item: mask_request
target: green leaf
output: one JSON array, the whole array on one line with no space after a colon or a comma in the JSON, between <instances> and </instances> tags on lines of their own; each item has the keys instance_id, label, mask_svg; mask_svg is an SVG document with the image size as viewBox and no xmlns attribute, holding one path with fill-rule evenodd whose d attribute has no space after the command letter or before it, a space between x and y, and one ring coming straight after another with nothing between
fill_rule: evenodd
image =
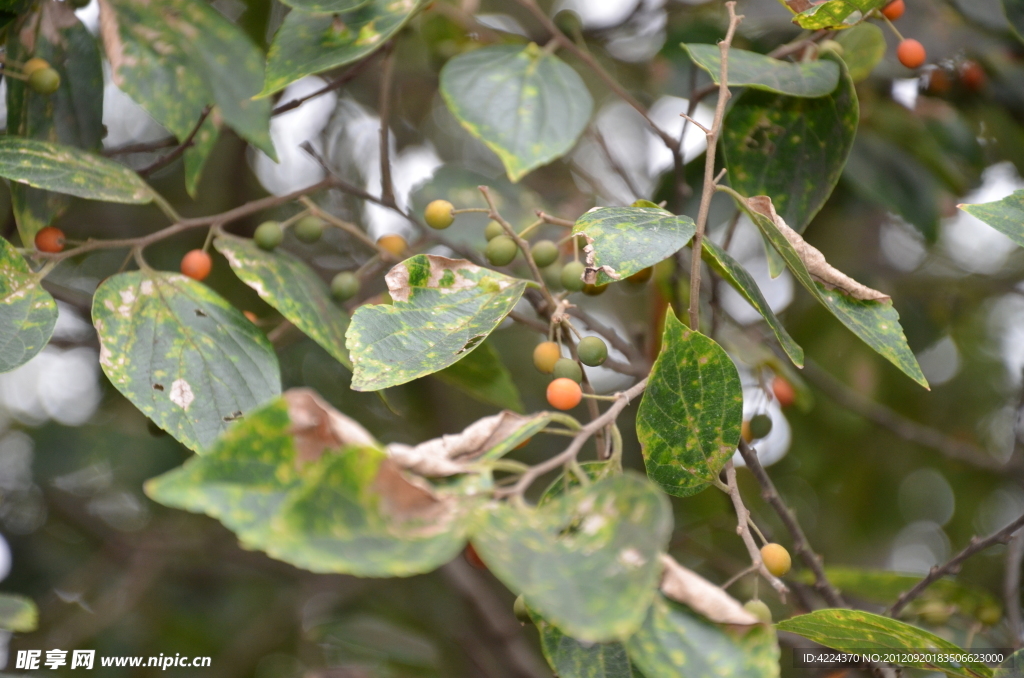
<instances>
[{"instance_id":1,"label":"green leaf","mask_svg":"<svg viewBox=\"0 0 1024 678\"><path fill-rule=\"evenodd\" d=\"M149 270L114 275L102 283L94 295L92 317L101 343L100 364L113 385L158 425L195 452L207 448L232 421L281 392L277 358L263 333L235 308L203 284L182 276Z\"/></svg>"},{"instance_id":2,"label":"green leaf","mask_svg":"<svg viewBox=\"0 0 1024 678\"><path fill-rule=\"evenodd\" d=\"M899 315L890 301L864 301L856 299L836 289L830 289L813 277L797 252L773 221L770 199L764 198L758 199L768 206L756 205L729 190L739 205L750 217L773 247L783 258L796 279L826 308L860 339L923 387L929 387L913 353L909 347L899 321Z\"/></svg>"},{"instance_id":3,"label":"green leaf","mask_svg":"<svg viewBox=\"0 0 1024 678\"><path fill-rule=\"evenodd\" d=\"M743 397L738 371L728 354L712 339L690 330L670 311L666 316L661 350L654 364L637 416L637 432L649 477L668 493L678 496L688 496L703 490L712 482L735 452L741 434Z\"/></svg>"},{"instance_id":4,"label":"green leaf","mask_svg":"<svg viewBox=\"0 0 1024 678\"><path fill-rule=\"evenodd\" d=\"M965 204L957 205L960 209L981 220L996 230L1008 237L1020 246L1024 247L1024 190L1018 190L1009 196L997 201L981 204Z\"/></svg>"},{"instance_id":5,"label":"green leaf","mask_svg":"<svg viewBox=\"0 0 1024 678\"><path fill-rule=\"evenodd\" d=\"M1013 33L1024 42L1024 0L1002 0L1003 9Z\"/></svg>"},{"instance_id":6,"label":"green leaf","mask_svg":"<svg viewBox=\"0 0 1024 678\"><path fill-rule=\"evenodd\" d=\"M102 135L103 76L99 50L95 39L76 17L71 6L63 2L44 2L38 11L26 15L8 32L7 55L10 60L25 62L34 57L46 59L60 76L60 87L55 93L47 95L34 92L23 79L7 78L8 134L15 136L62 144L92 151L100 150ZM11 187L12 204L22 242L31 244L36 233L66 210L72 200L66 195L42 190L16 182Z\"/></svg>"},{"instance_id":7,"label":"green leaf","mask_svg":"<svg viewBox=\"0 0 1024 678\"><path fill-rule=\"evenodd\" d=\"M805 29L816 30L827 30L847 28L856 24L864 19L869 11L876 8L881 8L891 0L828 0L815 5L809 0L786 0L786 4L795 11L799 12L794 19L794 23Z\"/></svg>"},{"instance_id":8,"label":"green leaf","mask_svg":"<svg viewBox=\"0 0 1024 678\"><path fill-rule=\"evenodd\" d=\"M881 28L872 23L864 22L848 30L841 32L835 39L843 48L843 60L846 64L851 78L854 83L858 83L868 78L874 69L884 56L887 48L884 33Z\"/></svg>"},{"instance_id":9,"label":"green leaf","mask_svg":"<svg viewBox=\"0 0 1024 678\"><path fill-rule=\"evenodd\" d=\"M606 478L562 495L537 508L502 503L490 505L477 522L472 533L472 543L491 571L516 594L522 594L529 607L570 635L585 642L601 642L628 637L639 627L653 598L661 572L659 554L666 548L672 527L672 514L668 499L647 480L632 473Z\"/></svg>"},{"instance_id":10,"label":"green leaf","mask_svg":"<svg viewBox=\"0 0 1024 678\"><path fill-rule=\"evenodd\" d=\"M370 391L397 385L441 370L455 363L484 340L516 305L525 290L526 281L479 267L465 260L455 260L433 255L416 255L394 267L385 278L394 301L393 305L364 305L354 312L347 334L347 345L354 367L353 390Z\"/></svg>"},{"instance_id":11,"label":"green leaf","mask_svg":"<svg viewBox=\"0 0 1024 678\"><path fill-rule=\"evenodd\" d=\"M266 79L259 97L268 97L303 77L358 61L383 46L424 4L427 0L372 0L359 9L340 15L315 13L297 9L290 12L274 37L268 55Z\"/></svg>"},{"instance_id":12,"label":"green leaf","mask_svg":"<svg viewBox=\"0 0 1024 678\"><path fill-rule=\"evenodd\" d=\"M502 362L499 354L488 341L484 343L457 362L434 375L443 381L458 388L477 400L517 412L524 412L519 392L508 370Z\"/></svg>"},{"instance_id":13,"label":"green leaf","mask_svg":"<svg viewBox=\"0 0 1024 678\"><path fill-rule=\"evenodd\" d=\"M796 97L819 97L831 93L839 83L840 67L835 61L823 60L795 63L776 59L753 52L734 48L729 50L728 65L728 85L737 87L744 86ZM718 44L683 44L682 48L688 52L694 63L709 74L715 84L720 84L721 56Z\"/></svg>"},{"instance_id":14,"label":"green leaf","mask_svg":"<svg viewBox=\"0 0 1024 678\"><path fill-rule=\"evenodd\" d=\"M39 278L32 272L24 258L4 239L0 239L0 372L7 372L25 363L41 351L50 339L58 317L58 310L55 300L41 285Z\"/></svg>"},{"instance_id":15,"label":"green leaf","mask_svg":"<svg viewBox=\"0 0 1024 678\"><path fill-rule=\"evenodd\" d=\"M840 651L855 653L862 650L877 652L909 650L932 650L943 652L964 653L963 649L933 634L900 621L867 612L843 609L824 609L779 622L775 626L780 630L795 633L820 644ZM962 678L986 678L992 675L992 669L981 663L954 663L950 662L926 663L905 663L910 667L931 669Z\"/></svg>"},{"instance_id":16,"label":"green leaf","mask_svg":"<svg viewBox=\"0 0 1024 678\"><path fill-rule=\"evenodd\" d=\"M0 176L27 185L88 199L120 203L146 203L152 200L153 194L148 185L134 172L121 164L70 146L15 137L2 137L0 141Z\"/></svg>"},{"instance_id":17,"label":"green leaf","mask_svg":"<svg viewBox=\"0 0 1024 678\"><path fill-rule=\"evenodd\" d=\"M855 137L859 119L859 106L855 87L844 66L838 88L829 95L812 99L791 97L752 89L744 92L731 107L726 117L721 141L731 186L744 196L769 195L777 200L776 210L794 230L802 232L828 199L841 176Z\"/></svg>"},{"instance_id":18,"label":"green leaf","mask_svg":"<svg viewBox=\"0 0 1024 678\"><path fill-rule=\"evenodd\" d=\"M440 90L450 111L471 134L481 140L501 158L510 180L516 182L531 171L564 155L570 151L588 123L593 109L593 100L580 76L569 65L532 43L523 48L513 45L490 46L464 53L449 60L440 73Z\"/></svg>"},{"instance_id":19,"label":"green leaf","mask_svg":"<svg viewBox=\"0 0 1024 678\"><path fill-rule=\"evenodd\" d=\"M802 367L804 358L803 350L788 333L773 311L761 292L752 276L727 252L709 240L705 238L702 242L703 247L702 258L710 266L739 293L760 313L774 333L780 345L796 366Z\"/></svg>"},{"instance_id":20,"label":"green leaf","mask_svg":"<svg viewBox=\"0 0 1024 678\"><path fill-rule=\"evenodd\" d=\"M590 643L584 644L561 632L558 628L539 618L534 621L538 628L543 654L558 678L634 678L634 674L624 646L620 643Z\"/></svg>"},{"instance_id":21,"label":"green leaf","mask_svg":"<svg viewBox=\"0 0 1024 678\"><path fill-rule=\"evenodd\" d=\"M573 234L582 233L588 244L584 248L587 281L605 284L626 278L671 256L689 243L696 230L692 219L685 216L677 216L660 208L638 207L598 207L590 210L579 217L572 230Z\"/></svg>"},{"instance_id":22,"label":"green leaf","mask_svg":"<svg viewBox=\"0 0 1024 678\"><path fill-rule=\"evenodd\" d=\"M0 594L0 628L15 632L30 632L36 630L38 623L38 611L34 601L24 596L8 594Z\"/></svg>"},{"instance_id":23,"label":"green leaf","mask_svg":"<svg viewBox=\"0 0 1024 678\"><path fill-rule=\"evenodd\" d=\"M284 4L296 9L302 10L308 12L333 13L342 13L356 10L368 4L371 0L287 0Z\"/></svg>"},{"instance_id":24,"label":"green leaf","mask_svg":"<svg viewBox=\"0 0 1024 678\"><path fill-rule=\"evenodd\" d=\"M221 234L215 241L215 248L223 254L238 277L258 293L261 298L280 312L285 318L317 343L346 367L353 368L345 346L345 332L349 323L348 317L334 301L327 286L313 270L297 257L280 249L270 252L260 249L252 240Z\"/></svg>"},{"instance_id":25,"label":"green leaf","mask_svg":"<svg viewBox=\"0 0 1024 678\"><path fill-rule=\"evenodd\" d=\"M774 632L767 626L758 626L736 633L729 632L696 616L685 607L671 602L659 595L654 602L641 629L626 642L629 659L649 678L677 678L684 675L688 678L776 678L779 674L779 649Z\"/></svg>"}]
</instances>

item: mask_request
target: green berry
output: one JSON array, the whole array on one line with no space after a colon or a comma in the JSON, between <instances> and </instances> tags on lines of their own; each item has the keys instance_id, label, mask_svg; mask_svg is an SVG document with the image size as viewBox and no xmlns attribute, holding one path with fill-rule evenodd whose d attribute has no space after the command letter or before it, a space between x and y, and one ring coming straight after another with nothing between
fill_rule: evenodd
<instances>
[{"instance_id":1,"label":"green berry","mask_svg":"<svg viewBox=\"0 0 1024 678\"><path fill-rule=\"evenodd\" d=\"M568 378L578 383L582 383L583 374L582 369L577 362L569 358L560 358L555 363L552 374L555 379L562 378Z\"/></svg>"},{"instance_id":2,"label":"green berry","mask_svg":"<svg viewBox=\"0 0 1024 678\"><path fill-rule=\"evenodd\" d=\"M590 336L582 339L579 343L577 348L577 352L581 362L588 366L596 367L604 363L608 356L608 350L607 346L603 340L597 337Z\"/></svg>"},{"instance_id":3,"label":"green berry","mask_svg":"<svg viewBox=\"0 0 1024 678\"><path fill-rule=\"evenodd\" d=\"M279 222L275 221L267 221L259 225L254 234L254 239L257 245L262 249L270 251L276 248L283 240L284 235L283 230Z\"/></svg>"},{"instance_id":4,"label":"green berry","mask_svg":"<svg viewBox=\"0 0 1024 678\"><path fill-rule=\"evenodd\" d=\"M491 240L488 244L485 250L485 255L490 263L495 266L505 266L512 262L515 258L518 251L518 247L513 239L506 235L500 235Z\"/></svg>"},{"instance_id":5,"label":"green berry","mask_svg":"<svg viewBox=\"0 0 1024 678\"><path fill-rule=\"evenodd\" d=\"M485 236L488 241L492 240L498 236L505 235L505 231L501 224L495 221L490 221L485 229Z\"/></svg>"},{"instance_id":6,"label":"green berry","mask_svg":"<svg viewBox=\"0 0 1024 678\"><path fill-rule=\"evenodd\" d=\"M523 596L519 595L514 602L513 611L516 618L518 620L523 624L532 624L533 622L531 618Z\"/></svg>"},{"instance_id":7,"label":"green berry","mask_svg":"<svg viewBox=\"0 0 1024 678\"><path fill-rule=\"evenodd\" d=\"M555 290L561 288L561 275L563 267L559 262L557 262L541 269L541 275L545 283L550 289Z\"/></svg>"},{"instance_id":8,"label":"green berry","mask_svg":"<svg viewBox=\"0 0 1024 678\"><path fill-rule=\"evenodd\" d=\"M299 220L294 227L294 235L301 241L305 243L313 243L319 240L324 232L325 226L324 221L318 217L313 215L308 215Z\"/></svg>"},{"instance_id":9,"label":"green berry","mask_svg":"<svg viewBox=\"0 0 1024 678\"><path fill-rule=\"evenodd\" d=\"M448 228L454 221L455 215L453 214L454 206L448 200L434 200L426 207L424 215L425 220L428 226L434 229L439 230Z\"/></svg>"},{"instance_id":10,"label":"green berry","mask_svg":"<svg viewBox=\"0 0 1024 678\"><path fill-rule=\"evenodd\" d=\"M999 622L1002 616L1002 612L1000 606L995 603L988 602L982 605L977 611L975 616L981 623L987 626L993 626Z\"/></svg>"},{"instance_id":11,"label":"green berry","mask_svg":"<svg viewBox=\"0 0 1024 678\"><path fill-rule=\"evenodd\" d=\"M52 68L44 68L35 71L29 76L28 83L31 89L40 94L49 95L54 93L59 89L61 80L58 72Z\"/></svg>"},{"instance_id":12,"label":"green berry","mask_svg":"<svg viewBox=\"0 0 1024 678\"><path fill-rule=\"evenodd\" d=\"M360 283L357 277L353 272L345 271L335 275L331 282L331 291L333 296L337 301L342 302L346 301L356 295L360 288Z\"/></svg>"},{"instance_id":13,"label":"green berry","mask_svg":"<svg viewBox=\"0 0 1024 678\"><path fill-rule=\"evenodd\" d=\"M768 436L772 429L773 423L770 417L766 414L758 414L751 418L749 426L751 435L754 439L760 439Z\"/></svg>"},{"instance_id":14,"label":"green berry","mask_svg":"<svg viewBox=\"0 0 1024 678\"><path fill-rule=\"evenodd\" d=\"M745 603L743 607L752 614L764 624L771 624L773 620L770 608L762 601L758 599L754 599Z\"/></svg>"},{"instance_id":15,"label":"green berry","mask_svg":"<svg viewBox=\"0 0 1024 678\"><path fill-rule=\"evenodd\" d=\"M582 277L585 268L582 262L574 261L566 264L563 268L561 274L561 282L563 287L567 290L577 292L583 289L585 283L583 282Z\"/></svg>"},{"instance_id":16,"label":"green berry","mask_svg":"<svg viewBox=\"0 0 1024 678\"><path fill-rule=\"evenodd\" d=\"M559 256L559 251L557 245L553 242L549 240L540 240L533 244L531 248L531 256L538 267L543 268L552 264L558 260Z\"/></svg>"}]
</instances>

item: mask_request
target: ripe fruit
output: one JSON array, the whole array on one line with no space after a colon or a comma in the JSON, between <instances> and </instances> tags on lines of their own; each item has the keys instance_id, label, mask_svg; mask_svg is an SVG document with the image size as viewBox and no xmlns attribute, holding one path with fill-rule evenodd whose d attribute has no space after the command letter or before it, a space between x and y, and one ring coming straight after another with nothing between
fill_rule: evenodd
<instances>
[{"instance_id":1,"label":"ripe fruit","mask_svg":"<svg viewBox=\"0 0 1024 678\"><path fill-rule=\"evenodd\" d=\"M255 231L253 238L258 247L264 250L269 251L273 250L283 241L284 235L283 230L279 222L275 221L266 221L259 225Z\"/></svg>"},{"instance_id":2,"label":"ripe fruit","mask_svg":"<svg viewBox=\"0 0 1024 678\"><path fill-rule=\"evenodd\" d=\"M640 285L644 284L652 277L653 271L653 267L647 267L626 278L628 282Z\"/></svg>"},{"instance_id":3,"label":"ripe fruit","mask_svg":"<svg viewBox=\"0 0 1024 678\"><path fill-rule=\"evenodd\" d=\"M906 67L914 70L924 64L927 58L926 50L920 42L914 39L905 39L898 45L897 52L897 56L900 62Z\"/></svg>"},{"instance_id":4,"label":"ripe fruit","mask_svg":"<svg viewBox=\"0 0 1024 678\"><path fill-rule=\"evenodd\" d=\"M325 224L323 220L316 216L312 215L308 215L297 222L294 227L294 235L301 241L305 243L314 243L320 239L325 229Z\"/></svg>"},{"instance_id":5,"label":"ripe fruit","mask_svg":"<svg viewBox=\"0 0 1024 678\"><path fill-rule=\"evenodd\" d=\"M531 246L531 255L534 261L539 268L544 268L554 263L559 257L559 251L557 245L550 240L539 240Z\"/></svg>"},{"instance_id":6,"label":"ripe fruit","mask_svg":"<svg viewBox=\"0 0 1024 678\"><path fill-rule=\"evenodd\" d=\"M777 577L784 576L791 568L792 562L791 557L786 548L779 544L775 543L768 543L761 548L760 553L764 564L770 573Z\"/></svg>"},{"instance_id":7,"label":"ripe fruit","mask_svg":"<svg viewBox=\"0 0 1024 678\"><path fill-rule=\"evenodd\" d=\"M516 599L513 606L513 611L516 618L518 620L523 624L532 624L533 622L530 616L523 596L519 595Z\"/></svg>"},{"instance_id":8,"label":"ripe fruit","mask_svg":"<svg viewBox=\"0 0 1024 678\"><path fill-rule=\"evenodd\" d=\"M906 9L904 0L894 0L886 5L881 11L884 16L891 21L895 21L902 17Z\"/></svg>"},{"instance_id":9,"label":"ripe fruit","mask_svg":"<svg viewBox=\"0 0 1024 678\"><path fill-rule=\"evenodd\" d=\"M772 382L772 392L782 408L791 406L795 402L796 396L794 388L787 380L777 375Z\"/></svg>"},{"instance_id":10,"label":"ripe fruit","mask_svg":"<svg viewBox=\"0 0 1024 678\"><path fill-rule=\"evenodd\" d=\"M552 374L555 364L561 357L561 351L559 346L556 342L550 341L539 343L535 348L533 354L533 361L537 370L544 374Z\"/></svg>"},{"instance_id":11,"label":"ripe fruit","mask_svg":"<svg viewBox=\"0 0 1024 678\"><path fill-rule=\"evenodd\" d=\"M25 62L22 72L27 76L31 76L34 72L51 67L50 63L46 60L38 57L34 57Z\"/></svg>"},{"instance_id":12,"label":"ripe fruit","mask_svg":"<svg viewBox=\"0 0 1024 678\"><path fill-rule=\"evenodd\" d=\"M400 257L405 254L407 247L407 243L404 237L398 234L389 234L383 236L378 239L377 244L383 249L395 257Z\"/></svg>"},{"instance_id":13,"label":"ripe fruit","mask_svg":"<svg viewBox=\"0 0 1024 678\"><path fill-rule=\"evenodd\" d=\"M582 391L579 385L573 380L566 378L559 378L554 380L548 385L546 393L547 399L550 405L560 410L570 410L577 406L582 400Z\"/></svg>"},{"instance_id":14,"label":"ripe fruit","mask_svg":"<svg viewBox=\"0 0 1024 678\"><path fill-rule=\"evenodd\" d=\"M182 274L195 280L200 281L206 278L209 274L212 268L212 259L208 253L200 249L195 249L188 252L182 259L180 269Z\"/></svg>"},{"instance_id":15,"label":"ripe fruit","mask_svg":"<svg viewBox=\"0 0 1024 678\"><path fill-rule=\"evenodd\" d=\"M40 94L49 95L54 93L59 89L61 81L60 75L55 69L47 67L35 71L28 77L28 84L31 89Z\"/></svg>"},{"instance_id":16,"label":"ripe fruit","mask_svg":"<svg viewBox=\"0 0 1024 678\"><path fill-rule=\"evenodd\" d=\"M518 252L518 247L513 239L506 235L500 235L490 240L485 250L485 256L492 265L497 266L505 266L512 262L515 258Z\"/></svg>"},{"instance_id":17,"label":"ripe fruit","mask_svg":"<svg viewBox=\"0 0 1024 678\"><path fill-rule=\"evenodd\" d=\"M765 438L771 432L773 423L770 417L766 414L758 414L751 419L749 425L749 429L751 436L755 439Z\"/></svg>"},{"instance_id":18,"label":"ripe fruit","mask_svg":"<svg viewBox=\"0 0 1024 678\"><path fill-rule=\"evenodd\" d=\"M471 543L466 545L464 552L464 556L468 563L477 569L486 570L487 568L485 564L479 556Z\"/></svg>"},{"instance_id":19,"label":"ripe fruit","mask_svg":"<svg viewBox=\"0 0 1024 678\"><path fill-rule=\"evenodd\" d=\"M256 314L251 311L245 310L247 311L243 311L243 315L251 322L255 324L259 322L259 318Z\"/></svg>"},{"instance_id":20,"label":"ripe fruit","mask_svg":"<svg viewBox=\"0 0 1024 678\"><path fill-rule=\"evenodd\" d=\"M454 221L455 215L453 214L454 206L448 200L434 200L425 208L424 217L428 226L434 229L440 230L448 228Z\"/></svg>"},{"instance_id":21,"label":"ripe fruit","mask_svg":"<svg viewBox=\"0 0 1024 678\"><path fill-rule=\"evenodd\" d=\"M928 73L927 80L927 92L934 96L941 96L947 94L951 88L952 84L948 75L944 69L940 68L935 68Z\"/></svg>"},{"instance_id":22,"label":"ripe fruit","mask_svg":"<svg viewBox=\"0 0 1024 678\"><path fill-rule=\"evenodd\" d=\"M964 87L975 92L981 90L984 86L987 80L987 76L983 68L976 62L971 60L967 60L962 63L959 68L959 74L960 80Z\"/></svg>"},{"instance_id":23,"label":"ripe fruit","mask_svg":"<svg viewBox=\"0 0 1024 678\"><path fill-rule=\"evenodd\" d=\"M52 226L48 226L38 231L34 240L35 246L40 252L55 253L61 252L64 248L66 242L64 233L58 228Z\"/></svg>"},{"instance_id":24,"label":"ripe fruit","mask_svg":"<svg viewBox=\"0 0 1024 678\"><path fill-rule=\"evenodd\" d=\"M505 234L505 231L501 224L495 221L490 221L485 229L485 236L488 241Z\"/></svg>"},{"instance_id":25,"label":"ripe fruit","mask_svg":"<svg viewBox=\"0 0 1024 678\"><path fill-rule=\"evenodd\" d=\"M754 599L745 603L743 607L757 618L763 623L767 624L771 624L773 620L771 611L767 605L762 601L758 599Z\"/></svg>"},{"instance_id":26,"label":"ripe fruit","mask_svg":"<svg viewBox=\"0 0 1024 678\"><path fill-rule=\"evenodd\" d=\"M577 362L569 358L559 358L556 362L553 369L553 374L556 379L568 378L577 383L581 383L583 376L582 369Z\"/></svg>"},{"instance_id":27,"label":"ripe fruit","mask_svg":"<svg viewBox=\"0 0 1024 678\"><path fill-rule=\"evenodd\" d=\"M360 283L357 277L353 272L345 271L335 275L331 282L331 289L332 295L337 301L342 302L346 301L356 295L360 288Z\"/></svg>"},{"instance_id":28,"label":"ripe fruit","mask_svg":"<svg viewBox=\"0 0 1024 678\"><path fill-rule=\"evenodd\" d=\"M585 365L595 367L604 363L608 356L608 348L604 341L600 338L591 336L581 339L577 348L577 352L581 362Z\"/></svg>"},{"instance_id":29,"label":"ripe fruit","mask_svg":"<svg viewBox=\"0 0 1024 678\"><path fill-rule=\"evenodd\" d=\"M566 264L563 268L561 274L561 282L563 287L567 290L575 292L582 290L585 284L581 278L585 268L582 262L574 261Z\"/></svg>"}]
</instances>

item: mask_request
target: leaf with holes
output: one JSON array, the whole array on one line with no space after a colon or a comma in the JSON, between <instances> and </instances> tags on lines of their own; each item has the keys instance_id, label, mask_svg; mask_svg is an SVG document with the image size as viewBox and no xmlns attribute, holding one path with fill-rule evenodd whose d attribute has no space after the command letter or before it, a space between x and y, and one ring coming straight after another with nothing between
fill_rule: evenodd
<instances>
[{"instance_id":1,"label":"leaf with holes","mask_svg":"<svg viewBox=\"0 0 1024 678\"><path fill-rule=\"evenodd\" d=\"M618 642L604 643L583 643L563 633L556 627L537 616L534 620L539 632L542 652L555 674L560 678L635 678L640 675L634 671L628 658L623 644Z\"/></svg>"},{"instance_id":2,"label":"leaf with holes","mask_svg":"<svg viewBox=\"0 0 1024 678\"><path fill-rule=\"evenodd\" d=\"M727 114L722 132L721 142L731 186L745 196L768 195L776 197L778 213L798 232L802 232L825 203L840 179L855 137L859 120L859 106L855 87L843 64L840 84L830 95L816 98L799 98L750 89L737 98Z\"/></svg>"},{"instance_id":3,"label":"leaf with holes","mask_svg":"<svg viewBox=\"0 0 1024 678\"><path fill-rule=\"evenodd\" d=\"M206 286L184 276L148 270L113 275L101 284L93 298L92 317L101 343L100 364L113 385L155 423L194 451L203 452L235 419L280 393L279 367L273 349L262 332L240 312Z\"/></svg>"},{"instance_id":4,"label":"leaf with holes","mask_svg":"<svg viewBox=\"0 0 1024 678\"><path fill-rule=\"evenodd\" d=\"M38 626L38 611L34 601L24 596L8 594L0 594L0 629L21 633L33 632Z\"/></svg>"},{"instance_id":5,"label":"leaf with holes","mask_svg":"<svg viewBox=\"0 0 1024 678\"><path fill-rule=\"evenodd\" d=\"M364 305L355 311L347 332L347 345L354 367L353 390L371 391L401 384L426 375L438 372L455 363L479 345L513 309L525 290L526 281L479 267L465 260L455 260L433 255L416 255L394 267L385 277L394 305Z\"/></svg>"},{"instance_id":6,"label":"leaf with holes","mask_svg":"<svg viewBox=\"0 0 1024 678\"><path fill-rule=\"evenodd\" d=\"M42 286L40 280L30 269L24 258L5 239L0 239L0 373L12 370L28 361L43 349L52 335L58 316L56 301Z\"/></svg>"},{"instance_id":7,"label":"leaf with holes","mask_svg":"<svg viewBox=\"0 0 1024 678\"><path fill-rule=\"evenodd\" d=\"M672 312L667 312L661 350L655 362L637 414L637 432L649 477L668 493L678 496L688 496L704 490L717 476L734 453L740 437L742 421L742 390L737 369L728 354L713 340L684 326Z\"/></svg>"},{"instance_id":8,"label":"leaf with holes","mask_svg":"<svg viewBox=\"0 0 1024 678\"><path fill-rule=\"evenodd\" d=\"M530 608L568 634L584 642L602 642L626 638L640 626L654 595L662 570L659 556L667 546L672 528L672 513L667 497L643 477L629 472L600 480L557 497L537 508L503 503L490 505L480 516L473 529L472 543L490 570L515 593L522 595Z\"/></svg>"},{"instance_id":9,"label":"leaf with holes","mask_svg":"<svg viewBox=\"0 0 1024 678\"><path fill-rule=\"evenodd\" d=\"M823 2L808 0L785 0L785 4L797 15L792 20L802 28L810 30L828 30L848 28L857 24L864 19L871 10L885 6L891 0L827 0Z\"/></svg>"},{"instance_id":10,"label":"leaf with holes","mask_svg":"<svg viewBox=\"0 0 1024 678\"><path fill-rule=\"evenodd\" d=\"M215 241L215 247L228 261L233 271L266 302L280 312L286 319L311 338L346 367L352 368L345 345L345 331L349 323L348 317L333 300L326 285L306 263L293 255L280 249L270 252L261 249L250 239L244 239L228 235L219 235Z\"/></svg>"},{"instance_id":11,"label":"leaf with holes","mask_svg":"<svg viewBox=\"0 0 1024 678\"><path fill-rule=\"evenodd\" d=\"M840 67L835 61L822 60L794 63L739 49L731 48L728 57L728 85L738 87L743 86L796 97L820 97L831 93L839 83ZM720 48L715 44L682 44L696 65L708 73L715 84L719 84L721 65Z\"/></svg>"},{"instance_id":12,"label":"leaf with holes","mask_svg":"<svg viewBox=\"0 0 1024 678\"><path fill-rule=\"evenodd\" d=\"M464 53L451 59L440 72L440 90L450 111L471 134L481 140L501 158L510 180L516 182L531 171L564 155L570 151L588 123L593 109L593 100L580 76L569 66L553 55L531 43L524 48L513 45L490 46Z\"/></svg>"},{"instance_id":13,"label":"leaf with holes","mask_svg":"<svg viewBox=\"0 0 1024 678\"><path fill-rule=\"evenodd\" d=\"M962 204L957 206L963 211L979 219L1006 236L1024 248L1024 190L1019 190L1000 200L988 203L978 204Z\"/></svg>"},{"instance_id":14,"label":"leaf with holes","mask_svg":"<svg viewBox=\"0 0 1024 678\"><path fill-rule=\"evenodd\" d=\"M434 375L442 381L459 389L479 401L517 412L525 411L520 396L511 374L502 362L499 354L488 341L483 344L455 363Z\"/></svg>"}]
</instances>

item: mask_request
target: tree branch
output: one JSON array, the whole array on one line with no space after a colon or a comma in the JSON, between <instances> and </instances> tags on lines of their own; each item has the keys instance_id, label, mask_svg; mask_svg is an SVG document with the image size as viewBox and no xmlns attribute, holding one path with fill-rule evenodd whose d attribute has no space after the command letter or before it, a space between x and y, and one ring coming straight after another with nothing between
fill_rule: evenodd
<instances>
[{"instance_id":1,"label":"tree branch","mask_svg":"<svg viewBox=\"0 0 1024 678\"><path fill-rule=\"evenodd\" d=\"M184 154L187 149L193 145L195 138L212 110L212 105L207 105L203 110L196 124L186 138L170 152L162 156L158 159L148 166L137 171L140 176L147 176L167 166Z\"/></svg>"},{"instance_id":2,"label":"tree branch","mask_svg":"<svg viewBox=\"0 0 1024 678\"><path fill-rule=\"evenodd\" d=\"M782 600L784 601L789 590L783 582L769 572L763 562L760 551L755 542L749 528L750 513L743 502L736 480L736 472L731 460L725 465L726 481L725 488L732 502L737 515L737 531L747 549L752 563L761 575L776 591Z\"/></svg>"}]
</instances>

